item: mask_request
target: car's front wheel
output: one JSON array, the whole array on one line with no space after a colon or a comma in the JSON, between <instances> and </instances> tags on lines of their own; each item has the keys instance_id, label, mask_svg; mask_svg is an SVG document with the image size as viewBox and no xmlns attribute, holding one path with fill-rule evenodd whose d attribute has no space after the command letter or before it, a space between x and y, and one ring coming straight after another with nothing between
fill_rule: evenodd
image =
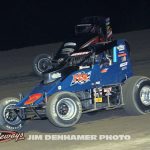
<instances>
[{"instance_id":1,"label":"car's front wheel","mask_svg":"<svg viewBox=\"0 0 150 150\"><path fill-rule=\"evenodd\" d=\"M61 127L69 127L75 125L79 120L81 116L82 112L82 108L81 103L78 97L74 94L70 92L59 92L49 97L46 108L46 113L49 120L52 123L56 126Z\"/></svg>"},{"instance_id":2,"label":"car's front wheel","mask_svg":"<svg viewBox=\"0 0 150 150\"><path fill-rule=\"evenodd\" d=\"M0 100L0 128L3 130L17 131L21 129L23 126L24 121L21 120L17 115L12 108L13 107L14 107L19 100L17 98L9 97L11 98L7 98Z\"/></svg>"}]
</instances>

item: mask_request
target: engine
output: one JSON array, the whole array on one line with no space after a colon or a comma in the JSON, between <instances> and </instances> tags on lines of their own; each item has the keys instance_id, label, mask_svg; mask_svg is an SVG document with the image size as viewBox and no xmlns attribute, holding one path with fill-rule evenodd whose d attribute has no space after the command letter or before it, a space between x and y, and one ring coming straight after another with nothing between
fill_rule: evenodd
<instances>
[{"instance_id":1,"label":"engine","mask_svg":"<svg viewBox=\"0 0 150 150\"><path fill-rule=\"evenodd\" d=\"M119 105L121 103L121 99L120 86L111 86L113 87L96 88L95 88L91 90L84 91L78 92L76 93L80 100L81 100L83 111L93 109L100 109L110 107L117 105Z\"/></svg>"}]
</instances>

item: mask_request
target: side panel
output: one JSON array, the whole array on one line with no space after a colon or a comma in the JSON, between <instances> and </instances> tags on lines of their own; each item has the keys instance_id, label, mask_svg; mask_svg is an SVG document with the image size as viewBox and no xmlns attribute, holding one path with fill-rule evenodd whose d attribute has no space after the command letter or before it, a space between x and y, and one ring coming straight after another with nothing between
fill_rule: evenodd
<instances>
[{"instance_id":1,"label":"side panel","mask_svg":"<svg viewBox=\"0 0 150 150\"><path fill-rule=\"evenodd\" d=\"M63 80L61 84L59 85L61 90L70 91L76 92L78 91L82 91L88 89L92 88L91 87L91 84L93 79L92 77L94 76L94 72L93 68L91 69L84 69L77 71L73 73Z\"/></svg>"}]
</instances>

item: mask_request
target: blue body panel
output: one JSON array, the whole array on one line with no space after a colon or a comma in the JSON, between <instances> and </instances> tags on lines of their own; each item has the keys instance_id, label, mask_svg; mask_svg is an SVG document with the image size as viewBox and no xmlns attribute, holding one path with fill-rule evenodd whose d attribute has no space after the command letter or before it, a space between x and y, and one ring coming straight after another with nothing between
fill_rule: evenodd
<instances>
[{"instance_id":1,"label":"blue body panel","mask_svg":"<svg viewBox=\"0 0 150 150\"><path fill-rule=\"evenodd\" d=\"M92 68L84 69L76 71L69 75L63 80L60 79L54 82L47 85L44 85L42 82L36 86L35 87L32 91L21 100L17 104L18 107L23 106L25 101L29 98L30 95L37 93L43 93L43 97L42 97L34 103L31 105L37 105L41 103L45 98L45 93L47 97L48 96L52 95L57 92L60 91L66 91L75 92L87 90L92 89L97 83L97 86L101 87L109 85L119 84L124 82L125 80L133 75L131 64L126 44L125 45L125 40L117 40L117 46L112 48L113 56L113 60L111 65L100 65L98 62L93 65ZM80 80L75 80L75 77L81 77L81 76L85 77L86 80L80 82Z\"/></svg>"}]
</instances>

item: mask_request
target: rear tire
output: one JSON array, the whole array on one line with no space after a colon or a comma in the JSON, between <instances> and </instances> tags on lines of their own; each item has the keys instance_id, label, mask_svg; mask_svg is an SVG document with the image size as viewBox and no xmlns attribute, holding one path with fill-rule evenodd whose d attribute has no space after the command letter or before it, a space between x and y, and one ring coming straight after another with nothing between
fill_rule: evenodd
<instances>
[{"instance_id":1,"label":"rear tire","mask_svg":"<svg viewBox=\"0 0 150 150\"><path fill-rule=\"evenodd\" d=\"M9 97L11 98L7 98L0 100L0 128L3 130L16 131L20 130L23 126L24 121L23 121L16 115L14 111L9 109L12 106L16 105L16 104L19 100L17 98Z\"/></svg>"},{"instance_id":2,"label":"rear tire","mask_svg":"<svg viewBox=\"0 0 150 150\"><path fill-rule=\"evenodd\" d=\"M70 127L76 124L79 120L81 116L82 112L82 108L81 103L78 97L74 94L70 92L59 92L49 97L46 107L46 114L48 118L51 123L58 127Z\"/></svg>"},{"instance_id":3,"label":"rear tire","mask_svg":"<svg viewBox=\"0 0 150 150\"><path fill-rule=\"evenodd\" d=\"M125 105L124 108L127 112L128 114L133 115L139 115L146 114L150 112L150 79L146 77L142 76L134 76L126 80L125 84L123 86L123 97Z\"/></svg>"},{"instance_id":4,"label":"rear tire","mask_svg":"<svg viewBox=\"0 0 150 150\"><path fill-rule=\"evenodd\" d=\"M37 56L36 56L33 62L33 71L34 71L36 75L41 76L43 75L41 74L47 70L52 68L52 61L51 63L52 57L48 54L41 54Z\"/></svg>"}]
</instances>

